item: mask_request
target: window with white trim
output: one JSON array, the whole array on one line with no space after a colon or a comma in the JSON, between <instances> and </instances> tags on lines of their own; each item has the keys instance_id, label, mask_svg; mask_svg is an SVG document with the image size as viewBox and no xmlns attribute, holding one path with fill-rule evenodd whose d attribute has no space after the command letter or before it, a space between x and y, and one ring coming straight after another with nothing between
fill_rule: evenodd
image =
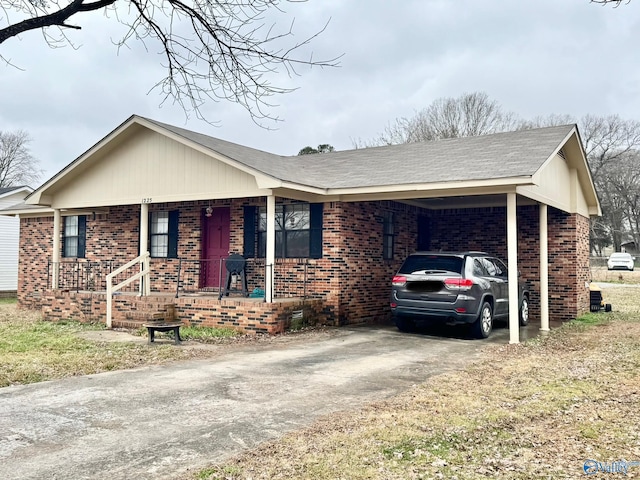
<instances>
[{"instance_id":1,"label":"window with white trim","mask_svg":"<svg viewBox=\"0 0 640 480\"><path fill-rule=\"evenodd\" d=\"M85 258L86 232L86 216L67 216L63 217L62 253L63 257Z\"/></svg>"}]
</instances>

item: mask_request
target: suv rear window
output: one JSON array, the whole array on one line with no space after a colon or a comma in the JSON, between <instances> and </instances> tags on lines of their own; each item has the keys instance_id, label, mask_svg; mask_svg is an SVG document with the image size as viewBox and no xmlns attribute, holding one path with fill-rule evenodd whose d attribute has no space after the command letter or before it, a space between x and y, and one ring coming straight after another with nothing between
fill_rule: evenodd
<instances>
[{"instance_id":1,"label":"suv rear window","mask_svg":"<svg viewBox=\"0 0 640 480\"><path fill-rule=\"evenodd\" d=\"M411 274L415 272L430 271L443 271L461 274L463 265L463 258L454 256L422 255L414 255L407 258L400 269L399 273L406 274Z\"/></svg>"}]
</instances>

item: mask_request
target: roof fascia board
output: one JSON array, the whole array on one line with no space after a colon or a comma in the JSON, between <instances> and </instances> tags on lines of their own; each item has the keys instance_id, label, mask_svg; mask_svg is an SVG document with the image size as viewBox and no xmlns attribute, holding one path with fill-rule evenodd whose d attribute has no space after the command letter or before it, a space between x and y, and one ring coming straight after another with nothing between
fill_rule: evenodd
<instances>
[{"instance_id":1,"label":"roof fascia board","mask_svg":"<svg viewBox=\"0 0 640 480\"><path fill-rule=\"evenodd\" d=\"M53 216L53 209L46 207L40 208L30 208L26 209L18 208L8 208L0 211L0 216L18 216L26 218L29 217L44 217Z\"/></svg>"},{"instance_id":2,"label":"roof fascia board","mask_svg":"<svg viewBox=\"0 0 640 480\"><path fill-rule=\"evenodd\" d=\"M13 216L20 216L20 218L26 218L53 217L55 209L47 207L43 207L41 208L34 208L22 209L21 208L0 210L0 215ZM67 209L61 209L61 216L64 217L82 215L107 214L109 211L107 208L97 207L95 208Z\"/></svg>"},{"instance_id":3,"label":"roof fascia board","mask_svg":"<svg viewBox=\"0 0 640 480\"><path fill-rule=\"evenodd\" d=\"M335 201L339 201L339 197L335 196L330 196L314 193L307 191L288 188L279 188L272 191L278 198L282 198L302 201L312 203L321 203Z\"/></svg>"},{"instance_id":4,"label":"roof fascia board","mask_svg":"<svg viewBox=\"0 0 640 480\"><path fill-rule=\"evenodd\" d=\"M595 204L599 213L598 216L602 215L600 203L593 180L593 178L586 154L579 132L576 129L575 142L579 151L580 157L580 164L578 169L578 176L584 193L592 198L589 199L592 200Z\"/></svg>"},{"instance_id":5,"label":"roof fascia board","mask_svg":"<svg viewBox=\"0 0 640 480\"><path fill-rule=\"evenodd\" d=\"M290 182L278 182L277 186L269 187L272 188L280 188L292 191L294 190L308 194L315 195L319 195L324 196L329 195L328 190L323 188L309 186L307 185Z\"/></svg>"},{"instance_id":6,"label":"roof fascia board","mask_svg":"<svg viewBox=\"0 0 640 480\"><path fill-rule=\"evenodd\" d=\"M331 189L326 193L337 196L341 201L358 201L366 199L402 199L468 195L475 195L505 193L514 193L517 186L522 185L534 185L530 177L513 177L495 180L460 182L446 182L435 184L395 185L380 187L369 187L350 189Z\"/></svg>"},{"instance_id":7,"label":"roof fascia board","mask_svg":"<svg viewBox=\"0 0 640 480\"><path fill-rule=\"evenodd\" d=\"M426 209L434 211L444 210L459 209L484 208L502 207L506 208L507 204L507 198L505 194L502 198L495 198L495 196L491 196L491 200L487 201L476 196L462 197L448 197L443 199L436 205L423 203L418 200L412 201L404 201L401 203L408 203ZM520 197L517 201L518 206L529 205L533 205L537 203L533 200L525 197Z\"/></svg>"},{"instance_id":8,"label":"roof fascia board","mask_svg":"<svg viewBox=\"0 0 640 480\"><path fill-rule=\"evenodd\" d=\"M154 196L151 204L177 202L198 201L222 199L241 198L253 198L271 195L273 191L269 189L262 189L258 191L253 190L250 192L241 191L235 192L226 192L219 194L208 192L202 192L186 195L174 195ZM89 201L82 203L77 203L72 206L64 205L54 205L55 208L67 209L76 208L97 208L110 206L135 205L143 203L138 195L134 197L121 197L115 205L112 200L105 203L93 203Z\"/></svg>"}]
</instances>

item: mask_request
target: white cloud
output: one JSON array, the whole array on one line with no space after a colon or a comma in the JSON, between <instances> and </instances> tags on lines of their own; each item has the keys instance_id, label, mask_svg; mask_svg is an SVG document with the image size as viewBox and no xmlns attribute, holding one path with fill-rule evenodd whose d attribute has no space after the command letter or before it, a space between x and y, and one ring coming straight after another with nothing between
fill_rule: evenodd
<instances>
[{"instance_id":1,"label":"white cloud","mask_svg":"<svg viewBox=\"0 0 640 480\"><path fill-rule=\"evenodd\" d=\"M331 17L327 30L305 51L321 59L344 53L339 69L300 68L301 76L280 76L273 80L279 85L299 88L292 93L272 100L280 105L271 112L284 119L272 132L257 127L241 107L226 102L212 103L204 109L211 119L222 121L218 129L185 114L169 102L159 109L162 98L158 91L148 91L164 75L156 45L149 45L149 53L139 43L118 52L112 41L124 32L115 21L94 13L78 21L84 28L69 35L82 48L49 49L36 31L0 45L1 54L26 70L0 65L0 130L26 129L34 137L33 149L50 177L132 114L136 113L279 154L295 154L303 146L329 142L339 149L352 148L351 139L370 139L397 117L408 116L442 96L457 96L465 92L484 91L506 109L525 117L558 113L576 115L617 113L623 117L640 119L640 65L636 48L640 29L640 5L634 2L615 9L592 4L587 0L539 0L535 2L496 0L408 0L400 2L377 0L317 0L283 4L287 13L274 16L285 28L295 15L296 40L316 31Z\"/></svg>"}]
</instances>

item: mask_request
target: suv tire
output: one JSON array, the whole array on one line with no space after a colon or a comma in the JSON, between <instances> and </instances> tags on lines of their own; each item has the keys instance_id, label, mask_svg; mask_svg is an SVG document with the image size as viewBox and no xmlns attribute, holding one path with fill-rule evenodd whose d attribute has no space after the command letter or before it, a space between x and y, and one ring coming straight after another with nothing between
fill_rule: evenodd
<instances>
[{"instance_id":1,"label":"suv tire","mask_svg":"<svg viewBox=\"0 0 640 480\"><path fill-rule=\"evenodd\" d=\"M491 304L487 301L484 301L482 305L478 319L474 322L472 327L474 336L477 338L487 338L491 333L493 326L493 312Z\"/></svg>"},{"instance_id":2,"label":"suv tire","mask_svg":"<svg viewBox=\"0 0 640 480\"><path fill-rule=\"evenodd\" d=\"M528 325L529 321L529 304L528 299L525 295L522 300L520 305L519 314L520 326L524 326Z\"/></svg>"}]
</instances>

